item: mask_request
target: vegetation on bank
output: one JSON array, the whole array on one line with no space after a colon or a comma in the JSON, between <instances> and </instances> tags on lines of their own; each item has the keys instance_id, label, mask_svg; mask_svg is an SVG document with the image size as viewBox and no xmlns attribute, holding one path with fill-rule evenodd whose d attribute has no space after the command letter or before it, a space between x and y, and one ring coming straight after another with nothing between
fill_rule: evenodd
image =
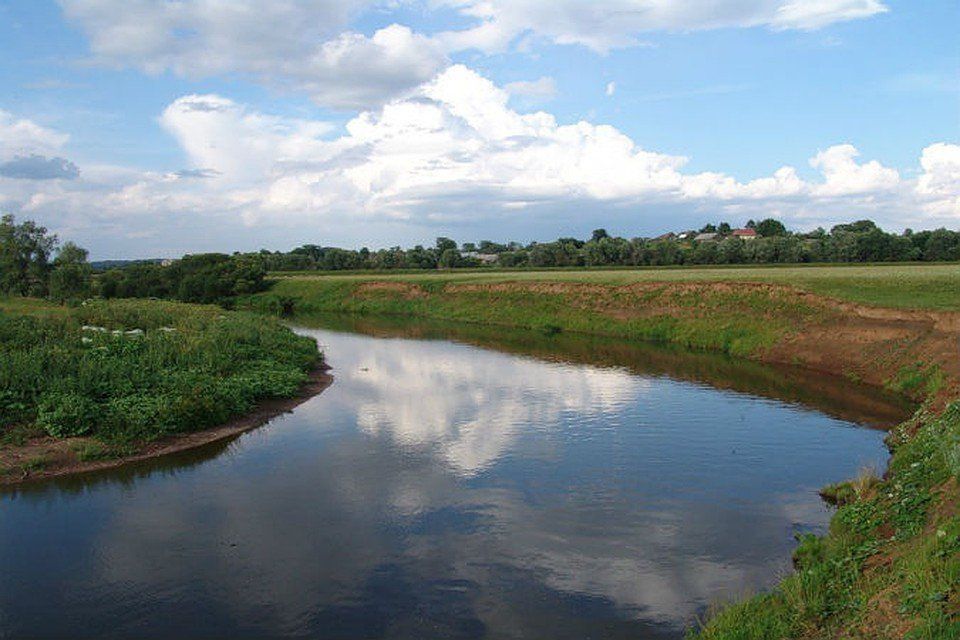
<instances>
[{"instance_id":1,"label":"vegetation on bank","mask_svg":"<svg viewBox=\"0 0 960 640\"><path fill-rule=\"evenodd\" d=\"M675 344L690 348L714 350L744 356L771 345L787 332L812 319L821 309L798 296L773 294L763 289L727 291L708 285L678 287L660 284L641 288L617 288L576 283L573 287L547 282L478 284L442 278L426 279L404 278L401 282L334 278L280 279L268 293L238 299L237 305L268 313L351 313L365 315L393 315L524 328L550 332L568 331Z\"/></svg>"},{"instance_id":2,"label":"vegetation on bank","mask_svg":"<svg viewBox=\"0 0 960 640\"><path fill-rule=\"evenodd\" d=\"M92 301L72 308L55 306L40 301L15 298L0 301L0 445L20 445L34 437L46 435L55 438L87 436L95 441L84 445L78 456L88 458L167 436L212 427L251 410L261 399L294 396L321 359L314 340L297 335L277 321L249 314L225 311L217 307L148 300Z\"/></svg>"},{"instance_id":3,"label":"vegetation on bank","mask_svg":"<svg viewBox=\"0 0 960 640\"><path fill-rule=\"evenodd\" d=\"M266 274L262 261L254 256L210 253L185 256L169 263L137 263L121 269L111 269L96 277L96 293L103 298L159 298L198 303L217 303L228 307L234 296L254 293L265 289L264 278Z\"/></svg>"},{"instance_id":4,"label":"vegetation on bank","mask_svg":"<svg viewBox=\"0 0 960 640\"><path fill-rule=\"evenodd\" d=\"M46 453L23 460L23 455L35 450L59 454L66 448L41 444L44 438L56 443L69 438L76 448L61 465L133 453L142 445L169 435L201 430L250 412L259 400L295 396L320 358L313 340L299 337L276 321L209 307L163 302L155 298L229 304L233 296L262 290L265 272L259 259L215 254L187 256L170 264L146 263L94 276L86 251L69 242L63 245L42 226L6 215L0 218L0 349L0 476L28 474L47 466ZM103 300L117 297L153 300Z\"/></svg>"},{"instance_id":5,"label":"vegetation on bank","mask_svg":"<svg viewBox=\"0 0 960 640\"><path fill-rule=\"evenodd\" d=\"M818 297L802 295L798 288L854 302L867 302L883 306L937 309L960 309L960 268L954 265L892 266L868 267L829 267L631 271L584 271L415 274L366 276L352 275L280 277L267 292L238 299L237 305L274 314L350 313L364 315L392 315L518 327L554 332L567 331L680 344L686 347L716 350L742 356L753 355L790 335L838 317L843 311ZM782 286L750 286L752 282Z\"/></svg>"}]
</instances>

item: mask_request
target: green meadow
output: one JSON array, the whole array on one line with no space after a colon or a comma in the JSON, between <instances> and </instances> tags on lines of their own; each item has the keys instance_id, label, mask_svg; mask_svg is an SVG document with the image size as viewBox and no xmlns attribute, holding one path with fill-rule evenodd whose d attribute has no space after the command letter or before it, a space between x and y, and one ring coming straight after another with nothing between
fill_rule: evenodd
<instances>
[{"instance_id":1,"label":"green meadow","mask_svg":"<svg viewBox=\"0 0 960 640\"><path fill-rule=\"evenodd\" d=\"M960 264L956 263L912 264L882 264L688 267L528 270L496 270L482 269L430 272L380 273L306 272L271 274L283 282L282 291L293 293L310 291L310 285L297 285L292 283L314 280L335 281L383 280L422 283L452 283L520 281L567 282L610 285L624 285L639 282L755 282L792 286L809 292L867 305L906 309L960 310Z\"/></svg>"}]
</instances>

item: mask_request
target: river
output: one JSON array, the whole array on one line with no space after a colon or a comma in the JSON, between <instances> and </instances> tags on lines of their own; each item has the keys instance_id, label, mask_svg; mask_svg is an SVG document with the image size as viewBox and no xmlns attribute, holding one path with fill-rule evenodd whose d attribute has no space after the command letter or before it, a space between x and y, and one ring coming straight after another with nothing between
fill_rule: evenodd
<instances>
[{"instance_id":1,"label":"river","mask_svg":"<svg viewBox=\"0 0 960 640\"><path fill-rule=\"evenodd\" d=\"M879 429L903 419L908 408L894 398L843 380L659 347L569 336L327 318L303 332L317 337L333 369L334 385L292 412L228 443L111 471L44 482L0 492L0 637L678 638L710 605L768 587L789 568L795 533L824 531L830 514L815 492L868 466L883 469L887 456Z\"/></svg>"}]
</instances>

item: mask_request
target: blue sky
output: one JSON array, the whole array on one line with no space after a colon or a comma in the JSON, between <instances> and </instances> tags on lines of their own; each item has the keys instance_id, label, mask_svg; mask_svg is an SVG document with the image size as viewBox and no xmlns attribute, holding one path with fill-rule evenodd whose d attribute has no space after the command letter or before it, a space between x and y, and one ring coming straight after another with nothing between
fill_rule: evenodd
<instances>
[{"instance_id":1,"label":"blue sky","mask_svg":"<svg viewBox=\"0 0 960 640\"><path fill-rule=\"evenodd\" d=\"M960 225L960 6L951 0L916 2L868 0L732 0L676 2L661 0L393 0L278 0L263 14L252 1L186 0L179 4L109 0L13 0L0 4L0 210L36 220L89 247L96 257L174 256L187 251L286 248L305 243L381 246L431 241L435 237L543 240L604 226L622 235L645 235L722 219L736 224L769 214L801 229L869 216L891 229Z\"/></svg>"}]
</instances>

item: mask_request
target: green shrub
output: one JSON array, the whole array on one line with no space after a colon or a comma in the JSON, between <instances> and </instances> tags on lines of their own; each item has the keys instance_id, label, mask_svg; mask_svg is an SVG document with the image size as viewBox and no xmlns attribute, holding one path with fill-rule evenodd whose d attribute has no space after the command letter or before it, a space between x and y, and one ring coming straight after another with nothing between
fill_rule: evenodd
<instances>
[{"instance_id":1,"label":"green shrub","mask_svg":"<svg viewBox=\"0 0 960 640\"><path fill-rule=\"evenodd\" d=\"M218 307L145 300L92 301L50 317L23 317L0 313L0 433L18 424L37 425L55 438L89 434L113 443L132 443L210 427L250 410L261 399L294 395L320 359L315 340L297 335L277 320L251 314L225 311Z\"/></svg>"},{"instance_id":2,"label":"green shrub","mask_svg":"<svg viewBox=\"0 0 960 640\"><path fill-rule=\"evenodd\" d=\"M56 437L70 437L84 435L90 433L93 429L97 414L96 404L90 399L76 393L54 393L46 393L41 398L37 408L37 423L50 435Z\"/></svg>"},{"instance_id":3,"label":"green shrub","mask_svg":"<svg viewBox=\"0 0 960 640\"><path fill-rule=\"evenodd\" d=\"M29 412L30 405L23 394L9 389L0 389L0 424L11 424L24 418Z\"/></svg>"}]
</instances>

